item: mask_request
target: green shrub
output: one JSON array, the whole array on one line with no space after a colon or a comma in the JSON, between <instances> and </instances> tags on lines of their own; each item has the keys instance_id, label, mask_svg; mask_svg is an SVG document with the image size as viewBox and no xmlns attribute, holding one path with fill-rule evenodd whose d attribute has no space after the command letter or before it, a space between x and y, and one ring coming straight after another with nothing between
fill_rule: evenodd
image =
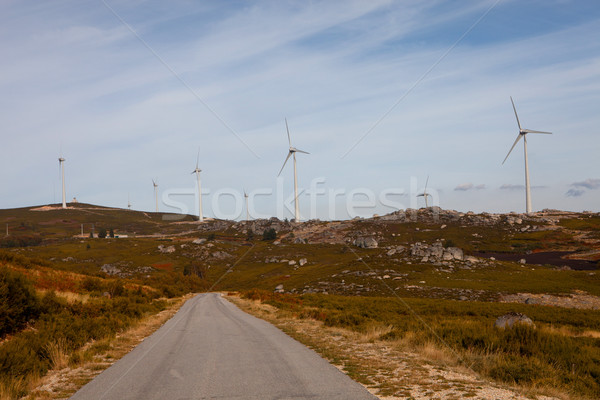
<instances>
[{"instance_id":1,"label":"green shrub","mask_svg":"<svg viewBox=\"0 0 600 400\"><path fill-rule=\"evenodd\" d=\"M6 248L21 247L34 246L39 245L42 241L41 235L37 235L11 235L0 238L0 248Z\"/></svg>"},{"instance_id":2,"label":"green shrub","mask_svg":"<svg viewBox=\"0 0 600 400\"><path fill-rule=\"evenodd\" d=\"M263 233L263 235L262 240L266 241L273 240L277 239L277 233L275 229L273 228L267 228Z\"/></svg>"},{"instance_id":3,"label":"green shrub","mask_svg":"<svg viewBox=\"0 0 600 400\"><path fill-rule=\"evenodd\" d=\"M26 278L23 274L12 270L6 267L0 267L0 337L18 331L29 321L38 317L40 312L40 304L32 284Z\"/></svg>"}]
</instances>

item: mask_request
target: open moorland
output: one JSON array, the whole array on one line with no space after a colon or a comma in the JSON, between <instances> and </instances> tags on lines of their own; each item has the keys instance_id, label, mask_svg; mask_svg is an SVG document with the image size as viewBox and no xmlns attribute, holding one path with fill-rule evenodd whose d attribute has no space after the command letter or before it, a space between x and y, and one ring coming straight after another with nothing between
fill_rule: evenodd
<instances>
[{"instance_id":1,"label":"open moorland","mask_svg":"<svg viewBox=\"0 0 600 400\"><path fill-rule=\"evenodd\" d=\"M273 219L235 222L212 219L200 224L191 216L123 210L76 203L63 210L58 205L0 210L0 227L8 227L8 234L0 239L0 308L0 398L62 398L75 389L39 391L45 377L64 369L74 370L95 363L93 369L102 370L114 356L114 339L180 302L185 294L206 291L232 292L232 298L316 349L382 398L433 398L436 392L442 393L450 383L424 379L425 364L454 371L461 368L481 380L511 388L524 396L584 399L600 398L600 214L546 210L532 214L473 214L433 208L401 211L378 217L345 221L310 221L298 223ZM455 392L447 392L441 398L486 398L475 387L460 380L452 381ZM524 321L511 328L496 328L497 317L513 315ZM366 346L374 347L376 364L359 355ZM398 365L398 357L412 360L410 364ZM90 379L77 377L79 386ZM420 378L407 372L423 371Z\"/></svg>"}]
</instances>

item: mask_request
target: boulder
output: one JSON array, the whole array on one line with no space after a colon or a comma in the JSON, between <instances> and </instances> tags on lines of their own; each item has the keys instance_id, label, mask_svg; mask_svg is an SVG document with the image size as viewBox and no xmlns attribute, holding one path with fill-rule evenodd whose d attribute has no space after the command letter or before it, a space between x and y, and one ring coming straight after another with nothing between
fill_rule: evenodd
<instances>
[{"instance_id":1,"label":"boulder","mask_svg":"<svg viewBox=\"0 0 600 400\"><path fill-rule=\"evenodd\" d=\"M276 286L274 292L277 293L284 293L284 288L283 284L280 284Z\"/></svg>"},{"instance_id":2,"label":"boulder","mask_svg":"<svg viewBox=\"0 0 600 400\"><path fill-rule=\"evenodd\" d=\"M292 266L295 265L296 265L296 261L294 260L290 260L288 263L288 265Z\"/></svg>"},{"instance_id":3,"label":"boulder","mask_svg":"<svg viewBox=\"0 0 600 400\"><path fill-rule=\"evenodd\" d=\"M532 320L524 314L515 312L510 312L497 318L495 325L498 328L504 329L505 328L512 328L516 324L524 324L529 326L536 327L535 326Z\"/></svg>"},{"instance_id":4,"label":"boulder","mask_svg":"<svg viewBox=\"0 0 600 400\"><path fill-rule=\"evenodd\" d=\"M101 266L101 270L107 274L110 275L117 275L121 273L121 270L117 267L113 265L109 264L105 264Z\"/></svg>"},{"instance_id":5,"label":"boulder","mask_svg":"<svg viewBox=\"0 0 600 400\"><path fill-rule=\"evenodd\" d=\"M303 258L298 261L298 262L300 266L305 266L303 265L307 264L307 259L305 258Z\"/></svg>"},{"instance_id":6,"label":"boulder","mask_svg":"<svg viewBox=\"0 0 600 400\"><path fill-rule=\"evenodd\" d=\"M199 245L204 243L208 240L204 238L198 238L192 241L193 244L197 244Z\"/></svg>"},{"instance_id":7,"label":"boulder","mask_svg":"<svg viewBox=\"0 0 600 400\"><path fill-rule=\"evenodd\" d=\"M377 248L378 246L378 242L372 237L359 237L354 240L353 244L361 248Z\"/></svg>"},{"instance_id":8,"label":"boulder","mask_svg":"<svg viewBox=\"0 0 600 400\"><path fill-rule=\"evenodd\" d=\"M387 253L386 252L387 256L391 256L395 254L397 250L394 248L390 249Z\"/></svg>"},{"instance_id":9,"label":"boulder","mask_svg":"<svg viewBox=\"0 0 600 400\"><path fill-rule=\"evenodd\" d=\"M294 243L297 244L307 244L307 240L302 238L298 238L300 237L296 238L295 237Z\"/></svg>"},{"instance_id":10,"label":"boulder","mask_svg":"<svg viewBox=\"0 0 600 400\"><path fill-rule=\"evenodd\" d=\"M158 248L159 252L164 253L172 253L176 251L176 249L174 245L169 246L159 245Z\"/></svg>"},{"instance_id":11,"label":"boulder","mask_svg":"<svg viewBox=\"0 0 600 400\"><path fill-rule=\"evenodd\" d=\"M451 259L458 260L463 260L464 254L462 249L455 247L449 247L445 249L444 254L450 254L451 258Z\"/></svg>"}]
</instances>

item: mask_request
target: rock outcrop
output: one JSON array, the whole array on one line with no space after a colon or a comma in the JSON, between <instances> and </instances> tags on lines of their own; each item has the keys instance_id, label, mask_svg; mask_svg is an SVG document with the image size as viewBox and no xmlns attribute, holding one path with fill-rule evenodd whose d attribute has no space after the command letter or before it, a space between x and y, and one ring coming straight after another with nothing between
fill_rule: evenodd
<instances>
[{"instance_id":1,"label":"rock outcrop","mask_svg":"<svg viewBox=\"0 0 600 400\"><path fill-rule=\"evenodd\" d=\"M377 248L378 246L378 242L372 237L359 237L354 240L353 244L361 248L370 248L368 249Z\"/></svg>"},{"instance_id":2,"label":"rock outcrop","mask_svg":"<svg viewBox=\"0 0 600 400\"><path fill-rule=\"evenodd\" d=\"M530 326L535 327L535 326L532 320L524 314L515 312L510 312L497 318L495 325L498 328L504 329L507 328L512 328L516 324L522 324Z\"/></svg>"}]
</instances>

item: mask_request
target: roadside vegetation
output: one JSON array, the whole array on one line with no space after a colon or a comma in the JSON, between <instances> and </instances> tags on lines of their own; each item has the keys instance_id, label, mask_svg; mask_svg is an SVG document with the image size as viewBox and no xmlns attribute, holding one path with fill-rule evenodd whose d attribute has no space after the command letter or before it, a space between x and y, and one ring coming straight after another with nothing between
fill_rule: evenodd
<instances>
[{"instance_id":1,"label":"roadside vegetation","mask_svg":"<svg viewBox=\"0 0 600 400\"><path fill-rule=\"evenodd\" d=\"M499 382L552 393L561 392L567 397L578 399L600 399L600 312L591 310L572 310L540 306L482 302L466 302L432 299L337 296L313 294L298 296L255 290L241 292L243 298L260 301L278 308L280 314L300 319L312 319L322 322L324 326L340 328L370 336L371 340L407 347L413 351L425 350L439 358L439 354L444 354L444 361L471 369L477 373ZM535 321L536 327L519 325L511 329L499 329L494 326L495 318L510 311L525 313Z\"/></svg>"},{"instance_id":2,"label":"roadside vegetation","mask_svg":"<svg viewBox=\"0 0 600 400\"><path fill-rule=\"evenodd\" d=\"M0 253L0 399L17 399L25 395L48 370L79 365L92 359L97 352L105 350L102 346L89 345L114 337L145 317L155 314L165 309L168 299L198 289L194 284L194 277L185 277L180 274L165 274L152 280L154 286L138 284L120 279L107 279L59 271L37 265L31 260L24 257Z\"/></svg>"}]
</instances>

